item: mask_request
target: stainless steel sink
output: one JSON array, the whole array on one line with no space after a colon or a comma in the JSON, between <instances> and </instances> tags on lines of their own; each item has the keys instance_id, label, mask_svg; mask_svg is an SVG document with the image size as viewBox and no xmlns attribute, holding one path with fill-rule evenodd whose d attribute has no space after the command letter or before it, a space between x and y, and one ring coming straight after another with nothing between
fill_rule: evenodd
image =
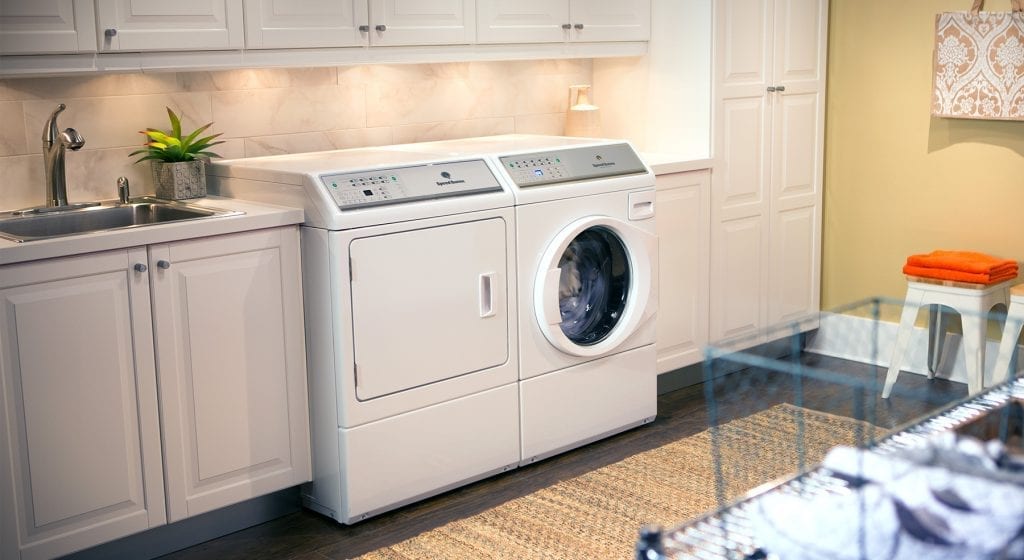
<instances>
[{"instance_id":1,"label":"stainless steel sink","mask_svg":"<svg viewBox=\"0 0 1024 560\"><path fill-rule=\"evenodd\" d=\"M56 209L47 209L33 213L29 211L0 213L0 237L17 242L22 242L133 227L141 227L167 223L243 214L240 212L201 207L184 203L151 199L140 199L126 204L110 203L94 206L64 210Z\"/></svg>"}]
</instances>

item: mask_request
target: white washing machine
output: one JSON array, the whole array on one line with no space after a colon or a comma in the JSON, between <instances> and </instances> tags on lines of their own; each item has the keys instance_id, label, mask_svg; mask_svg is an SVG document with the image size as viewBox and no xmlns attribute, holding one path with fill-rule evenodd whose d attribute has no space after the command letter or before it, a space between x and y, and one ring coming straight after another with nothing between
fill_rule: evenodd
<instances>
[{"instance_id":1,"label":"white washing machine","mask_svg":"<svg viewBox=\"0 0 1024 560\"><path fill-rule=\"evenodd\" d=\"M514 196L485 158L430 159L423 154L379 149L365 149L215 162L210 167L210 188L213 193L304 207L306 214L301 237L314 470L314 480L302 490L305 504L346 524L518 465L521 456L518 374Z\"/></svg>"},{"instance_id":2,"label":"white washing machine","mask_svg":"<svg viewBox=\"0 0 1024 560\"><path fill-rule=\"evenodd\" d=\"M510 135L405 146L409 149L447 155L487 154L504 173L516 198L521 429L522 465L651 421L656 415L655 315L658 307L658 249L655 225L655 178L628 142L526 135Z\"/></svg>"}]
</instances>

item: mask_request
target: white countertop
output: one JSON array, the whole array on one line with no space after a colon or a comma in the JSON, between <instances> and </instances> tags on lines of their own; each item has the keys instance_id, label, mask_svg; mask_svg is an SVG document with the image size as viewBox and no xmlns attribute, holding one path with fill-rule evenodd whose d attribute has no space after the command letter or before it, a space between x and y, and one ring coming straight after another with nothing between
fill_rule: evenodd
<instances>
[{"instance_id":1,"label":"white countertop","mask_svg":"<svg viewBox=\"0 0 1024 560\"><path fill-rule=\"evenodd\" d=\"M681 154L662 153L654 152L640 152L640 157L651 169L656 175L710 169L714 161L710 158L695 158Z\"/></svg>"},{"instance_id":2,"label":"white countertop","mask_svg":"<svg viewBox=\"0 0 1024 560\"><path fill-rule=\"evenodd\" d=\"M226 210L241 211L244 215L218 217L125 228L19 243L0 238L0 265L100 251L240 232L301 223L304 219L303 210L243 200L209 196L185 201L190 204Z\"/></svg>"}]
</instances>

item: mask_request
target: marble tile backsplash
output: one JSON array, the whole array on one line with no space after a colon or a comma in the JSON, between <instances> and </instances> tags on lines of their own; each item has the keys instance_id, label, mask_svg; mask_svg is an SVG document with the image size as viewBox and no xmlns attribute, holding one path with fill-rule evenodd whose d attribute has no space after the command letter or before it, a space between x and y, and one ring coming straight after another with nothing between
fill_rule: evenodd
<instances>
[{"instance_id":1,"label":"marble tile backsplash","mask_svg":"<svg viewBox=\"0 0 1024 560\"><path fill-rule=\"evenodd\" d=\"M84 149L67 154L69 200L74 201L115 198L117 176L128 176L135 193L152 193L148 164L137 164L127 155L144 141L139 131L147 127L167 128L165 106L182 115L185 129L213 121L212 131L223 133L224 144L214 147L225 159L511 133L562 134L570 84L590 83L594 72L591 59L565 60L362 66L334 68L242 70L151 74L119 74L88 77L0 79L0 210L9 210L43 203L43 174L40 141L43 124L58 102L68 105L59 122L60 128L75 127L87 139Z\"/></svg>"}]
</instances>

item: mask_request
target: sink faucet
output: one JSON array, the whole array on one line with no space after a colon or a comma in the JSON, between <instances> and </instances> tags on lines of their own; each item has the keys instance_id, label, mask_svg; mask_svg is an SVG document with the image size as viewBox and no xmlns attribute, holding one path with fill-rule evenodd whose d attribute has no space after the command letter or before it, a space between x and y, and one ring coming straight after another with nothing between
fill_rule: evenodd
<instances>
[{"instance_id":1,"label":"sink faucet","mask_svg":"<svg viewBox=\"0 0 1024 560\"><path fill-rule=\"evenodd\" d=\"M42 138L46 180L46 207L61 207L68 206L68 202L65 169L65 150L69 148L74 151L81 149L85 143L84 139L74 128L68 128L61 132L57 128L57 116L67 108L62 102L51 115L44 126Z\"/></svg>"}]
</instances>

